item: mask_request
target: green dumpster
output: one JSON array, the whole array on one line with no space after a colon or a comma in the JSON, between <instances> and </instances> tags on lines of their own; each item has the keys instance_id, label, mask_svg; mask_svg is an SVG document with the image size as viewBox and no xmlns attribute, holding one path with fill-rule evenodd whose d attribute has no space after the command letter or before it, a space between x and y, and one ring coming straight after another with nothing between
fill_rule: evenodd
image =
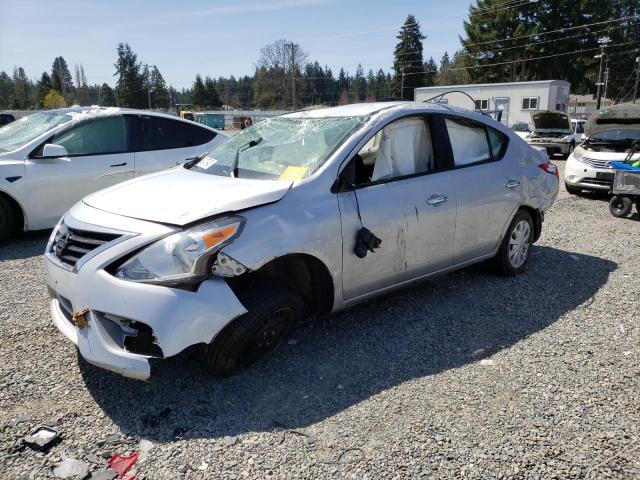
<instances>
[{"instance_id":1,"label":"green dumpster","mask_svg":"<svg viewBox=\"0 0 640 480\"><path fill-rule=\"evenodd\" d=\"M194 113L196 121L209 127L222 130L225 124L225 119L224 114L216 113Z\"/></svg>"}]
</instances>

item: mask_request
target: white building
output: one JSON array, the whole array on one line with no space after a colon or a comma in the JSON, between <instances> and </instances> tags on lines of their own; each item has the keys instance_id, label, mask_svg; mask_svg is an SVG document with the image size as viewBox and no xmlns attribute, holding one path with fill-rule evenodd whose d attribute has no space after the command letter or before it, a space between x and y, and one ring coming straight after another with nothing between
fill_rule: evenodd
<instances>
[{"instance_id":1,"label":"white building","mask_svg":"<svg viewBox=\"0 0 640 480\"><path fill-rule=\"evenodd\" d=\"M554 110L567 111L569 100L570 83L562 80L550 80L546 81L538 81L444 86L415 88L415 101L423 101L451 90L457 90L465 92L475 100L478 106L484 110L503 110L502 121L505 125L510 126L520 122L531 124L530 113L537 110ZM458 93L452 93L442 98L441 102L469 109L473 108L471 101L466 95Z\"/></svg>"}]
</instances>

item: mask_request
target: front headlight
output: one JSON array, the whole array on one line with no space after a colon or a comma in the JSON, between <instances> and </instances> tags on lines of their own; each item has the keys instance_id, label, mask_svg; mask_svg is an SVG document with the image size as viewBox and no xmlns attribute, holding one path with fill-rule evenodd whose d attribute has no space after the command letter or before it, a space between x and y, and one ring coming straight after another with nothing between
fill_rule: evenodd
<instances>
[{"instance_id":1,"label":"front headlight","mask_svg":"<svg viewBox=\"0 0 640 480\"><path fill-rule=\"evenodd\" d=\"M583 162L583 159L585 152L583 148L577 145L573 151L573 158L579 162Z\"/></svg>"},{"instance_id":2,"label":"front headlight","mask_svg":"<svg viewBox=\"0 0 640 480\"><path fill-rule=\"evenodd\" d=\"M208 261L212 255L235 239L241 233L245 220L242 216L231 216L202 224L187 230L170 235L148 246L120 266L115 273L116 277L137 282L165 284L170 283L177 283L206 276Z\"/></svg>"}]
</instances>

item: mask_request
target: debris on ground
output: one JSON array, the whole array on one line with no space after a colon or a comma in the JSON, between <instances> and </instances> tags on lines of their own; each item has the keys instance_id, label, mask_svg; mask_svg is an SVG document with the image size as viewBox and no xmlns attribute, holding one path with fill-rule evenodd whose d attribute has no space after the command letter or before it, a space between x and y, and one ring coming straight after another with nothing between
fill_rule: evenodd
<instances>
[{"instance_id":1,"label":"debris on ground","mask_svg":"<svg viewBox=\"0 0 640 480\"><path fill-rule=\"evenodd\" d=\"M61 478L65 479L69 478L73 478L81 480L87 476L89 472L89 463L63 455L61 461L53 468L53 475L57 478Z\"/></svg>"},{"instance_id":2,"label":"debris on ground","mask_svg":"<svg viewBox=\"0 0 640 480\"><path fill-rule=\"evenodd\" d=\"M138 459L138 454L137 452L128 456L117 454L112 456L107 462L114 471L122 478L128 472Z\"/></svg>"},{"instance_id":3,"label":"debris on ground","mask_svg":"<svg viewBox=\"0 0 640 480\"><path fill-rule=\"evenodd\" d=\"M19 415L12 417L7 423L9 426L14 427L21 423L22 423L30 421L32 417L29 415Z\"/></svg>"},{"instance_id":4,"label":"debris on ground","mask_svg":"<svg viewBox=\"0 0 640 480\"><path fill-rule=\"evenodd\" d=\"M34 449L41 450L46 450L59 440L59 434L55 429L45 426L40 426L23 438L23 442Z\"/></svg>"}]
</instances>

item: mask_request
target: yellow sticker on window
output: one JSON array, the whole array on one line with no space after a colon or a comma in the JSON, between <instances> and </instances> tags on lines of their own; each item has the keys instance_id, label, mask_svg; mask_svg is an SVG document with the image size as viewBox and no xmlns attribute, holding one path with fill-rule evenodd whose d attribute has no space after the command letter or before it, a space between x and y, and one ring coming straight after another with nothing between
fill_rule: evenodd
<instances>
[{"instance_id":1,"label":"yellow sticker on window","mask_svg":"<svg viewBox=\"0 0 640 480\"><path fill-rule=\"evenodd\" d=\"M298 180L303 178L309 168L305 166L288 166L281 175L280 178L282 180Z\"/></svg>"}]
</instances>

